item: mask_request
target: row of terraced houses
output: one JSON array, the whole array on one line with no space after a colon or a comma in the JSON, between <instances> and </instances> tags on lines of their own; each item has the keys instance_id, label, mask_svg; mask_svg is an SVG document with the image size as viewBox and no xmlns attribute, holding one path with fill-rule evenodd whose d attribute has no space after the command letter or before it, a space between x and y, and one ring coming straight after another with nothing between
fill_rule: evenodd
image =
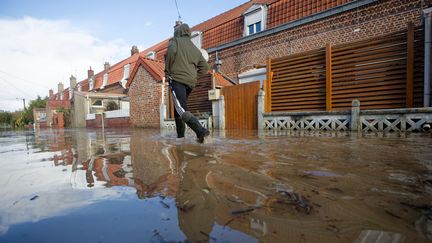
<instances>
[{"instance_id":1,"label":"row of terraced houses","mask_svg":"<svg viewBox=\"0 0 432 243\"><path fill-rule=\"evenodd\" d=\"M189 99L190 108L192 112L206 118L207 126L223 128L230 118L222 119L231 108L237 98L241 104L245 96L239 95L233 100L228 97L231 90L253 83L258 93L251 96L257 103L253 105L259 128L274 128L281 125L281 121L298 127L307 121L299 121L291 114L328 115L337 115L336 126L343 124L341 117L352 111L351 103L354 99L362 104L360 110L406 109L419 110L426 114L421 123L430 123L430 70L431 0L251 0L241 5L192 27L192 41L198 48L207 50L209 57L209 63L212 68L206 77L200 79ZM113 127L117 126L158 127L167 126L173 113L168 87L164 80L164 60L169 38L141 51L134 45L129 57L113 65L104 62L103 70L96 73L90 68L86 79L79 82L71 75L68 89L59 83L57 92L49 91L46 126L63 127L65 110L70 110L72 127ZM317 120L316 128L321 126ZM280 117L292 117L284 120Z\"/></svg>"}]
</instances>

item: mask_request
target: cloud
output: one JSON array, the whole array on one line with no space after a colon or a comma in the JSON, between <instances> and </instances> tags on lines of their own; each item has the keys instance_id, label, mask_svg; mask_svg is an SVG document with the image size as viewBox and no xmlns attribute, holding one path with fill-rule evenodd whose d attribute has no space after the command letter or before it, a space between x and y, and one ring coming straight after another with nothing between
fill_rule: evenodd
<instances>
[{"instance_id":1,"label":"cloud","mask_svg":"<svg viewBox=\"0 0 432 243\"><path fill-rule=\"evenodd\" d=\"M125 58L129 55L130 46L123 40L118 38L106 41L102 40L64 20L47 20L25 17L21 19L0 19L0 83L2 87L0 94L0 110L13 110L22 108L22 101L16 100L17 97L29 99L34 99L38 95L45 97L48 93L49 87L56 91L58 82L63 82L65 87L69 87L69 78L72 73L80 81L87 77L87 69L91 66L96 73L102 70L104 61L108 61L113 64Z\"/></svg>"},{"instance_id":2,"label":"cloud","mask_svg":"<svg viewBox=\"0 0 432 243\"><path fill-rule=\"evenodd\" d=\"M148 27L153 25L154 24L150 21L146 21L145 23L145 27L146 25Z\"/></svg>"}]
</instances>

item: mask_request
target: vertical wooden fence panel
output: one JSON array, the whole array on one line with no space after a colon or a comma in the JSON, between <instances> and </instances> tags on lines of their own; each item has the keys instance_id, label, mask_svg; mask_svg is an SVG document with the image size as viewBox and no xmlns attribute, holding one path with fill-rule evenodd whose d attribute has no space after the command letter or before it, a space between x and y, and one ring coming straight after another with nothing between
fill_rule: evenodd
<instances>
[{"instance_id":1,"label":"vertical wooden fence panel","mask_svg":"<svg viewBox=\"0 0 432 243\"><path fill-rule=\"evenodd\" d=\"M331 111L332 109L332 49L331 44L328 43L326 46L326 111Z\"/></svg>"},{"instance_id":2,"label":"vertical wooden fence panel","mask_svg":"<svg viewBox=\"0 0 432 243\"><path fill-rule=\"evenodd\" d=\"M407 40L407 61L406 70L407 74L406 81L406 107L410 107L409 108L413 107L413 94L414 84L413 86L414 78L414 28L412 22L408 23Z\"/></svg>"}]
</instances>

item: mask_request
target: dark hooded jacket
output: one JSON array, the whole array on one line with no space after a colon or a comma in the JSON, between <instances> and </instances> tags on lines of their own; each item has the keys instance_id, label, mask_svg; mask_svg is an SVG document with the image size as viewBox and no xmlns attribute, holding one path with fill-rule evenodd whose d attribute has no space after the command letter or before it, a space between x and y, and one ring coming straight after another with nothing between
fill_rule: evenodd
<instances>
[{"instance_id":1,"label":"dark hooded jacket","mask_svg":"<svg viewBox=\"0 0 432 243\"><path fill-rule=\"evenodd\" d=\"M191 42L191 33L188 24L182 24L174 31L174 38L170 40L165 61L165 74L177 82L185 84L192 88L196 87L197 80L203 76L208 72L209 68L208 64L202 55L200 50Z\"/></svg>"}]
</instances>

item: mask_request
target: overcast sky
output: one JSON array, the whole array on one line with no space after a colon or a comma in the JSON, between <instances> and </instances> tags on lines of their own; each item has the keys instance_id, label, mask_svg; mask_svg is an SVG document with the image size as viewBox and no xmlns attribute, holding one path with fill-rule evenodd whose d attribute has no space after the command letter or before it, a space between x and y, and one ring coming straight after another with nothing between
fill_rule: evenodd
<instances>
[{"instance_id":1,"label":"overcast sky","mask_svg":"<svg viewBox=\"0 0 432 243\"><path fill-rule=\"evenodd\" d=\"M175 0L160 0L156 1L144 0L123 1L99 0L86 1L82 0L67 1L43 0L0 0L0 110L12 110L22 109L22 101L16 98L25 98L27 102L39 96L46 97L50 88L57 90L57 84L61 82L65 83L65 88L69 86L69 77L73 74L80 81L86 78L87 70L90 66L97 72L101 71L106 60L112 64L129 57L131 45L136 45L143 50L171 36L173 24L178 17ZM181 17L183 21L193 26L248 1L249 0L177 0Z\"/></svg>"}]
</instances>

